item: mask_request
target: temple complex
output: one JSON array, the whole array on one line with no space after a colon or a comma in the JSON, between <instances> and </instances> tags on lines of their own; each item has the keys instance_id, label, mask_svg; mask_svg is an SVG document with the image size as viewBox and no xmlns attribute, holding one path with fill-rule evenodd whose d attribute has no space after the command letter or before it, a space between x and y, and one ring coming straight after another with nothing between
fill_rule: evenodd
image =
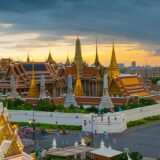
<instances>
[{"instance_id":1,"label":"temple complex","mask_svg":"<svg viewBox=\"0 0 160 160\"><path fill-rule=\"evenodd\" d=\"M69 74L72 75L73 79L73 88L75 88L76 84L79 80L77 82L77 78L81 78L80 79L83 90L85 96L100 96L102 95L103 81L103 74L105 73L106 69L106 68L101 65L99 59L98 55L98 51L97 42L96 43L95 60L93 64L91 65L89 65L83 60L82 55L81 47L81 43L79 38L77 38L75 46L75 55L74 60L71 64L68 57L67 58L66 62L63 68L59 68L58 72L58 76L55 80L54 87L54 92L53 96L58 97L56 96L61 96L65 93L67 92L66 80ZM79 77L77 75L77 64L79 67Z\"/></svg>"},{"instance_id":2,"label":"temple complex","mask_svg":"<svg viewBox=\"0 0 160 160\"><path fill-rule=\"evenodd\" d=\"M149 94L148 89L141 78L136 74L121 74L117 63L114 43L113 42L112 54L110 63L109 67L105 67L101 65L98 54L98 46L96 40L95 51L95 62L91 65L87 64L84 60L82 55L81 44L80 40L78 37L75 44L75 54L73 62L70 62L68 55L66 61L63 65L58 65L53 58L50 51L47 60L44 62L30 62L29 53L26 62L11 62L8 66L4 76L0 80L0 88L2 93L6 94L11 92L11 86L10 88L11 80L11 76L15 77L14 78L16 90L21 97L35 98L39 98L44 97L44 95L42 97L42 93L47 97L64 97L67 93L67 79L68 75L72 75L73 90L75 96L80 96L95 97L104 96L103 83L103 77L107 72L108 78L108 88L107 92L110 96L114 97L141 96L148 96ZM43 80L45 80L45 84L42 84L42 74L43 76ZM34 91L34 95L32 94Z\"/></svg>"},{"instance_id":3,"label":"temple complex","mask_svg":"<svg viewBox=\"0 0 160 160\"><path fill-rule=\"evenodd\" d=\"M8 113L6 109L0 111L0 159L9 160L24 160L22 159L29 160L34 160L34 158L27 154L23 152L23 147L24 147L17 132L18 132L18 130L17 126L13 125L13 126L11 125L8 119Z\"/></svg>"}]
</instances>

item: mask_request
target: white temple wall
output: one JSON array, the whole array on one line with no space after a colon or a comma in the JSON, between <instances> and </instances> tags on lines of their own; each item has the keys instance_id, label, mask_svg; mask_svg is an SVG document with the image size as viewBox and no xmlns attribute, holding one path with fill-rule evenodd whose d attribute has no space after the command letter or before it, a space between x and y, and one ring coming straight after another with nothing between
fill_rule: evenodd
<instances>
[{"instance_id":1,"label":"white temple wall","mask_svg":"<svg viewBox=\"0 0 160 160\"><path fill-rule=\"evenodd\" d=\"M126 123L132 121L133 121L147 117L151 116L160 115L160 104L155 104L157 105L154 105L128 110L122 112L110 113L105 114L102 121L101 117L93 118L93 130L92 127L92 115L94 114L89 114L71 113L45 112L35 111L35 117L36 123L56 124L63 125L69 125L82 126L84 130L91 131L91 130L95 131L96 130L98 132L107 131L108 133L121 132L126 129ZM10 110L9 111L9 116L12 122L29 122L29 120L33 119L33 112L31 111ZM0 103L0 107L2 108L2 103ZM84 124L86 120L87 125L84 125Z\"/></svg>"},{"instance_id":2,"label":"white temple wall","mask_svg":"<svg viewBox=\"0 0 160 160\"><path fill-rule=\"evenodd\" d=\"M110 133L115 133L125 131L123 130L127 129L126 121L125 116L123 113L118 112L116 113L109 113L102 115L104 116L93 117L90 119L85 119L83 124L82 125L82 130L84 131L97 133L101 133L105 132Z\"/></svg>"},{"instance_id":3,"label":"white temple wall","mask_svg":"<svg viewBox=\"0 0 160 160\"><path fill-rule=\"evenodd\" d=\"M126 117L126 122L135 121L135 120L144 119L142 118L153 116L160 115L160 104L156 104L154 105L143 107L133 109L124 111L124 113Z\"/></svg>"}]
</instances>

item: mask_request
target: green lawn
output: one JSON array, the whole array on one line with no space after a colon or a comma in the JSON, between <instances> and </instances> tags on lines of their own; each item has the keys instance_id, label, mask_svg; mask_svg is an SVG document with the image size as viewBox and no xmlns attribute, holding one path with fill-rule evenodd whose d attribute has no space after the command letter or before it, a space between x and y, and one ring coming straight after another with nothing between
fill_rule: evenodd
<instances>
[{"instance_id":1,"label":"green lawn","mask_svg":"<svg viewBox=\"0 0 160 160\"><path fill-rule=\"evenodd\" d=\"M152 122L160 120L160 115L156 115L158 116L147 117L139 120L129 122L128 124L127 122L127 127L134 127L135 126L147 124Z\"/></svg>"},{"instance_id":2,"label":"green lawn","mask_svg":"<svg viewBox=\"0 0 160 160\"><path fill-rule=\"evenodd\" d=\"M67 125L63 125L49 124L36 123L35 126L36 124L36 128L41 129L41 128L44 129L57 129L64 130L62 129L69 130L82 130L82 127L80 126ZM15 124L19 126L30 126L30 124L26 122L12 122L12 124Z\"/></svg>"}]
</instances>

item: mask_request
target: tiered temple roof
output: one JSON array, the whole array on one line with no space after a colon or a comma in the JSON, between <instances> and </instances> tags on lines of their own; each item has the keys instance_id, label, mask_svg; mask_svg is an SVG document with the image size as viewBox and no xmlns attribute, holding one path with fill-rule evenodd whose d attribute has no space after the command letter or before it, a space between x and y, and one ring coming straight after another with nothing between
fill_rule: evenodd
<instances>
[{"instance_id":1,"label":"tiered temple roof","mask_svg":"<svg viewBox=\"0 0 160 160\"><path fill-rule=\"evenodd\" d=\"M148 96L149 94L148 90L141 78L136 75L127 75L123 74L125 75L121 75L118 77L113 79L110 85L110 89L109 87L110 93L111 95L115 95L116 93L116 95L131 96L131 95L134 96Z\"/></svg>"},{"instance_id":2,"label":"tiered temple roof","mask_svg":"<svg viewBox=\"0 0 160 160\"><path fill-rule=\"evenodd\" d=\"M9 121L8 118L8 114L6 109L2 110L0 110L0 159L8 160L12 159L17 159L21 160L24 159L29 160L33 160L34 158L30 156L23 152L23 144L22 144L19 136L17 132L18 129L17 128L15 125L12 126Z\"/></svg>"},{"instance_id":3,"label":"tiered temple roof","mask_svg":"<svg viewBox=\"0 0 160 160\"><path fill-rule=\"evenodd\" d=\"M0 78L0 83L1 89L9 90L10 88L10 79L12 74L15 77L16 85L17 90L21 92L28 92L31 83L32 77L32 69L33 65L31 64L34 64L34 75L35 81L39 87L40 83L41 76L42 74L45 76L46 86L50 86L50 89L56 76L56 69L51 65L45 62L21 62L17 63L12 63L9 65L7 70L3 78L1 80Z\"/></svg>"}]
</instances>

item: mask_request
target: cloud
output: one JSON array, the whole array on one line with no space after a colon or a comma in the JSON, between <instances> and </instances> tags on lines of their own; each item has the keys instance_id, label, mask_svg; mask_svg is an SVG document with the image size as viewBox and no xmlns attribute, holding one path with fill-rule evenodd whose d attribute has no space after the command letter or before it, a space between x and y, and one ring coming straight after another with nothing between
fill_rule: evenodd
<instances>
[{"instance_id":1,"label":"cloud","mask_svg":"<svg viewBox=\"0 0 160 160\"><path fill-rule=\"evenodd\" d=\"M4 23L0 23L0 29L8 29L12 27L13 25L14 24Z\"/></svg>"},{"instance_id":2,"label":"cloud","mask_svg":"<svg viewBox=\"0 0 160 160\"><path fill-rule=\"evenodd\" d=\"M66 37L73 37L79 34L79 36L86 37L82 43L87 44L91 44L95 43L95 37L98 35L100 43L110 43L114 40L115 42L122 43L133 43L137 42L146 47L147 51L151 46L151 51L153 46L158 50L160 49L159 45L160 41L160 34L159 30L160 26L160 1L158 0L98 0L48 0L0 0L0 28L7 28L10 29L1 33L8 35L8 34L12 34L35 33L35 32L39 34L39 36L35 38L35 45L40 45L44 42L49 44L54 41L64 41L65 45L67 42L74 45L74 39L68 38ZM29 41L27 45L34 45L33 41ZM26 44L23 42L17 45L22 47ZM155 52L156 55L159 52ZM14 24L14 27L11 25Z\"/></svg>"}]
</instances>

